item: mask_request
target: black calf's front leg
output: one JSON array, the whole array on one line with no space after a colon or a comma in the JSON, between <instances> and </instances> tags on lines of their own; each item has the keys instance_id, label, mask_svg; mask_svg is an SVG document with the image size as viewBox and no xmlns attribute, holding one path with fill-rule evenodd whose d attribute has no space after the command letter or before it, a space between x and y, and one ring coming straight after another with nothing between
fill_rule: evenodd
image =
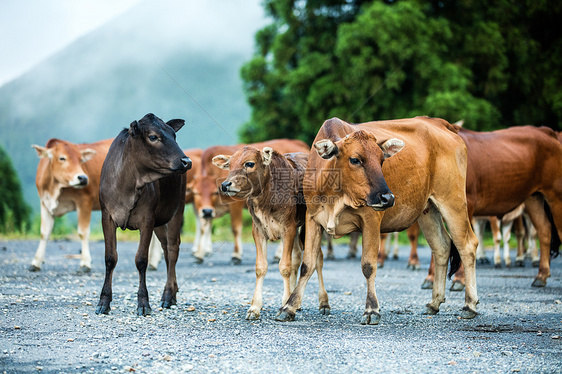
<instances>
[{"instance_id":1,"label":"black calf's front leg","mask_svg":"<svg viewBox=\"0 0 562 374\"><path fill-rule=\"evenodd\" d=\"M96 314L109 314L110 308L110 304L112 300L112 274L117 262L118 258L116 247L116 226L106 217L102 217L102 226L104 234L105 248L105 260L106 272L105 279L100 296L100 300L95 311Z\"/></svg>"},{"instance_id":2,"label":"black calf's front leg","mask_svg":"<svg viewBox=\"0 0 562 374\"><path fill-rule=\"evenodd\" d=\"M152 229L141 230L139 245L135 259L135 262L139 275L138 302L137 315L142 316L150 315L152 311L149 304L149 298L146 283L146 272L148 264L148 250L152 234Z\"/></svg>"}]
</instances>

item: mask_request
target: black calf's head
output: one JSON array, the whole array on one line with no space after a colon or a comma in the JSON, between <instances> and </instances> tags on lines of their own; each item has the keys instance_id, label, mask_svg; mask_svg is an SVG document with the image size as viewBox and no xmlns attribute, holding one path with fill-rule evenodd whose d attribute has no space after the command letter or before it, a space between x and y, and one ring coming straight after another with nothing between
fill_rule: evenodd
<instances>
[{"instance_id":1,"label":"black calf's head","mask_svg":"<svg viewBox=\"0 0 562 374\"><path fill-rule=\"evenodd\" d=\"M176 132L180 130L184 125L185 121L181 119L174 119L165 123L153 114L149 113L140 120L132 122L128 131L135 156L137 161L141 166L141 168L163 175L168 175L174 173L181 173L185 172L191 168L191 161L180 148L176 141Z\"/></svg>"}]
</instances>

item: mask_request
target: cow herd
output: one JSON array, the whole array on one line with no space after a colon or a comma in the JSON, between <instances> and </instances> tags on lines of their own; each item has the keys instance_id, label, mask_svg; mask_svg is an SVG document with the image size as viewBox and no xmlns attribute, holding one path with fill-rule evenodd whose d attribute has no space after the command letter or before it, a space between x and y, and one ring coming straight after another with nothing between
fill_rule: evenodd
<instances>
[{"instance_id":1,"label":"cow herd","mask_svg":"<svg viewBox=\"0 0 562 374\"><path fill-rule=\"evenodd\" d=\"M431 301L426 305L425 314L435 315L445 300L446 277L455 274L454 290L466 290L461 318L469 319L477 316L476 262L484 260L481 242L482 220L485 216L495 229L500 218L505 228L526 218L527 227L520 223L515 230L521 248L525 232L536 234L541 251L533 256L539 267L533 286L544 287L550 274L550 257L558 254L562 232L562 147L560 135L546 127L523 126L488 132L473 132L441 119L425 117L352 124L334 117L323 123L311 147L299 140L279 139L260 143L181 150L176 141L176 133L185 125L183 120L163 121L152 114L147 114L111 139L89 144L75 144L57 139L50 139L45 147L33 145L40 158L36 183L41 202L41 240L29 270L39 272L45 257L45 251L55 218L76 209L78 216L78 231L82 244L80 271L90 272L89 227L92 210L101 210L105 247L106 274L96 314L108 314L112 298L112 276L117 260L116 228L140 230L140 240L135 260L139 274L138 315L151 314L146 283L146 270L157 266L162 250L167 268L167 278L160 305L166 309L176 303L177 284L175 267L180 250L180 235L185 205L192 203L196 218L196 233L192 254L200 263L212 250L211 228L214 218L230 213L234 238L233 265L242 262L242 211L247 208L252 218L252 233L256 247L256 287L246 319L259 319L262 306L263 281L268 269L267 242L280 240L279 268L283 281L283 295L277 321L291 321L300 307L307 282L316 270L319 281L319 310L328 315L330 306L322 275L324 256L321 249L322 235L337 238L351 233L352 245L356 245L358 233L362 234L361 268L367 284L366 302L361 324L378 324L381 317L375 286L376 269L384 263L384 242L386 234L407 229L412 246L409 265L420 268L415 247L420 227L432 251L431 267L422 288L432 288ZM501 263L499 244L496 240L495 264ZM506 265L510 266L509 249L503 254ZM157 238L163 250L158 249L153 238ZM523 254L518 252L517 262L521 262Z\"/></svg>"}]
</instances>

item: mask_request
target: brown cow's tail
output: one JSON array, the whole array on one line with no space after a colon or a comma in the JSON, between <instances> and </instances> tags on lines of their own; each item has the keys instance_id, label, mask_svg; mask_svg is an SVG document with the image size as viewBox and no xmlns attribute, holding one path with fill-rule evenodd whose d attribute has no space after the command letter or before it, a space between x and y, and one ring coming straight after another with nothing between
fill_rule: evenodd
<instances>
[{"instance_id":1,"label":"brown cow's tail","mask_svg":"<svg viewBox=\"0 0 562 374\"><path fill-rule=\"evenodd\" d=\"M545 200L544 206L546 215L551 225L551 235L550 250L550 254L551 258L556 258L559 254L559 248L562 243L553 219L552 213L549 206Z\"/></svg>"},{"instance_id":2,"label":"brown cow's tail","mask_svg":"<svg viewBox=\"0 0 562 374\"><path fill-rule=\"evenodd\" d=\"M449 257L450 265L448 276L449 279L459 270L461 262L460 254L459 254L458 250L454 244L452 240L451 243L451 248Z\"/></svg>"}]
</instances>

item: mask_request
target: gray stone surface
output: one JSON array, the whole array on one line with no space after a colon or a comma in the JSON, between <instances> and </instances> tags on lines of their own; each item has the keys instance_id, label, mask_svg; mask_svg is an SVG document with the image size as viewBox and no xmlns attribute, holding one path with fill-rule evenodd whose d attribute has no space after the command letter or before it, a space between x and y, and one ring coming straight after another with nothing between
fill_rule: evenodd
<instances>
[{"instance_id":1,"label":"gray stone surface","mask_svg":"<svg viewBox=\"0 0 562 374\"><path fill-rule=\"evenodd\" d=\"M281 303L282 283L276 264L271 264L264 285L264 308L261 321L244 321L254 288L254 246L246 244L242 266L229 265L232 243L214 243L214 254L201 265L193 263L188 243L183 244L177 269L179 287L178 305L165 311L158 308L165 280L165 263L147 276L153 315L139 318L135 313L138 277L134 261L136 243L118 242L119 261L114 274L114 297L110 315L96 315L94 311L104 279L103 243L92 243L93 270L88 275L77 274L79 242L51 242L47 249L46 261L40 273L26 271L38 243L30 241L0 242L0 373L48 372L227 373L332 373L351 372L420 373L562 373L562 258L552 259L552 275L544 289L531 288L531 284L537 272L528 259L524 268L496 269L489 265L478 265L479 315L473 320L459 320L465 292L447 292L447 301L436 316L423 316L424 305L430 300L431 292L420 288L429 266L429 248L420 248L421 271L406 270L407 248L403 246L398 261L389 260L377 273L377 292L383 317L379 326L364 326L359 323L365 303L366 288L359 260L345 260L345 247L336 246L337 261L325 261L324 275L332 312L329 316L318 315L316 275L309 282L302 308L294 322L282 323L273 320ZM273 259L274 245L270 245L269 259Z\"/></svg>"}]
</instances>

